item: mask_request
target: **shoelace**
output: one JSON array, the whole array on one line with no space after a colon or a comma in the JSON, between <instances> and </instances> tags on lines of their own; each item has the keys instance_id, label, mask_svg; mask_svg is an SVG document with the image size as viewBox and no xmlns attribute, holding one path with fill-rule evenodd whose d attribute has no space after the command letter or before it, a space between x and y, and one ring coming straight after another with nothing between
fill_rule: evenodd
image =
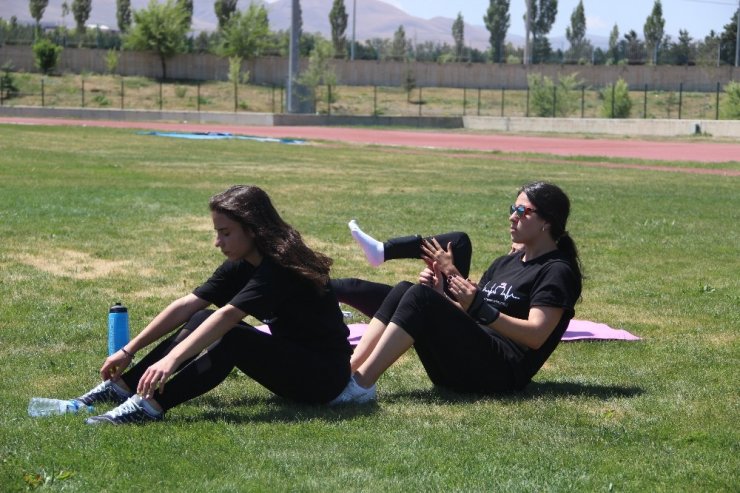
<instances>
[{"instance_id":1,"label":"shoelace","mask_svg":"<svg viewBox=\"0 0 740 493\"><path fill-rule=\"evenodd\" d=\"M127 401L105 414L112 418L116 418L130 413L143 411L143 409L136 403L131 399L128 399Z\"/></svg>"}]
</instances>

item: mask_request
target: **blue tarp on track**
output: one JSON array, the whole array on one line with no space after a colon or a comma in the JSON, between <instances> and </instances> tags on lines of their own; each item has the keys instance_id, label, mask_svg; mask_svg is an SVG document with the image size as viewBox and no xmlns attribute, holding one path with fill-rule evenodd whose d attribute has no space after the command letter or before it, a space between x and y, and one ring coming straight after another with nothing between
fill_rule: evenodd
<instances>
[{"instance_id":1,"label":"blue tarp on track","mask_svg":"<svg viewBox=\"0 0 740 493\"><path fill-rule=\"evenodd\" d=\"M195 140L219 140L226 139L249 140L263 142L289 144L302 144L306 141L297 139L277 138L241 135L222 132L173 132L151 131L149 132L138 132L142 135L151 135L164 137L179 138Z\"/></svg>"}]
</instances>

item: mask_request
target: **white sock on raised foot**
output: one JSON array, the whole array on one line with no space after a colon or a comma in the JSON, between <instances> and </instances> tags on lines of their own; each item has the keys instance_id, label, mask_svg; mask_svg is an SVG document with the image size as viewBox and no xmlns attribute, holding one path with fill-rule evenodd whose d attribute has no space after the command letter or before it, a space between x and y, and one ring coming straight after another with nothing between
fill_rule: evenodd
<instances>
[{"instance_id":1,"label":"white sock on raised foot","mask_svg":"<svg viewBox=\"0 0 740 493\"><path fill-rule=\"evenodd\" d=\"M360 246L365 254L366 257L371 266L376 267L384 262L384 250L383 243L373 238L361 230L355 219L349 221L348 226L353 237Z\"/></svg>"}]
</instances>

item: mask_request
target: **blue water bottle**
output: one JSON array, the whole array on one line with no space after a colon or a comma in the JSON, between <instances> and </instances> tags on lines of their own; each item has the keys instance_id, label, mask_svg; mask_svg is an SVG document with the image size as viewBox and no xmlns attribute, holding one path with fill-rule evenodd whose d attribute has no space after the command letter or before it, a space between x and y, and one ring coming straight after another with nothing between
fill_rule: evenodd
<instances>
[{"instance_id":1,"label":"blue water bottle","mask_svg":"<svg viewBox=\"0 0 740 493\"><path fill-rule=\"evenodd\" d=\"M110 308L108 318L108 353L111 355L119 350L129 342L129 321L127 308L118 302Z\"/></svg>"}]
</instances>

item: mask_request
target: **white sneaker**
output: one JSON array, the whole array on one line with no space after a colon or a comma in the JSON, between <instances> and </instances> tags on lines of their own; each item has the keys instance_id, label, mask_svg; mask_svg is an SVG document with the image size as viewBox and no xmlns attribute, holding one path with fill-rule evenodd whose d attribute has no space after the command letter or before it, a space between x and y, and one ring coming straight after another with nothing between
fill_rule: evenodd
<instances>
[{"instance_id":1,"label":"white sneaker","mask_svg":"<svg viewBox=\"0 0 740 493\"><path fill-rule=\"evenodd\" d=\"M376 385L374 384L369 388L364 388L357 383L353 375L344 389L336 398L329 402L330 406L353 403L358 404L363 404L376 400Z\"/></svg>"}]
</instances>

